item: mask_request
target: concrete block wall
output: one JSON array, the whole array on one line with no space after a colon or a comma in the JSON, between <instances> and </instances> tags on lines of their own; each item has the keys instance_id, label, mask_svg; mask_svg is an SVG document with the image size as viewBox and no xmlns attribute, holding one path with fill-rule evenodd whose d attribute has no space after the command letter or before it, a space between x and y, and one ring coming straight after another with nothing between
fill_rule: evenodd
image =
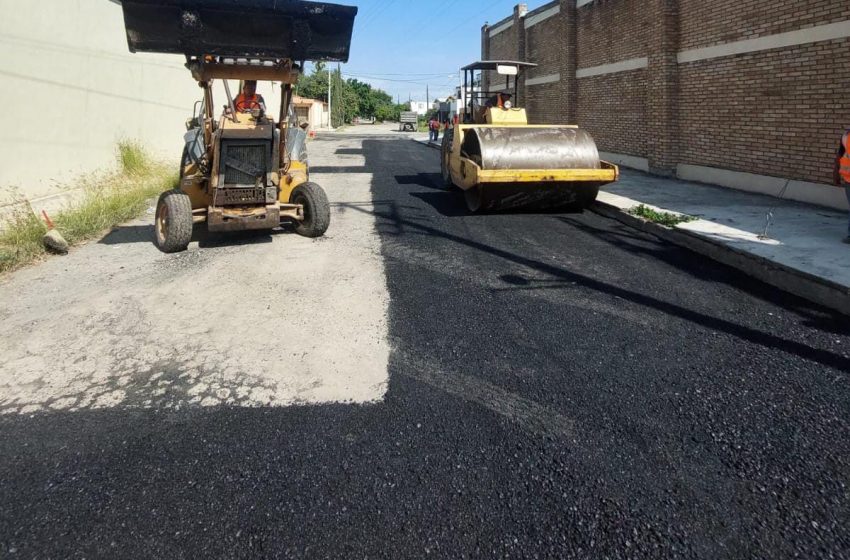
<instances>
[{"instance_id":1,"label":"concrete block wall","mask_svg":"<svg viewBox=\"0 0 850 560\"><path fill-rule=\"evenodd\" d=\"M41 0L32 6L9 0L0 0L0 104L4 109L3 125L0 129L0 207L12 198L12 190L34 201L64 193L78 176L115 166L115 144L122 139L138 139L157 156L177 162L182 149L185 120L191 116L194 102L202 98L202 92L183 65L182 57L177 56L128 53L121 6L109 0ZM259 88L269 104L279 101L279 88L264 84ZM216 105L220 108L225 104L223 89L217 89Z\"/></svg>"},{"instance_id":2,"label":"concrete block wall","mask_svg":"<svg viewBox=\"0 0 850 560\"><path fill-rule=\"evenodd\" d=\"M850 2L839 0L558 0L506 19L523 33L490 36L493 25L482 29L483 58L525 58L541 65L524 77L525 102L533 122L576 123L590 131L605 156L639 169L776 195L789 180L791 198L845 209L843 193L825 184L831 179L832 159L841 131L850 124Z\"/></svg>"}]
</instances>

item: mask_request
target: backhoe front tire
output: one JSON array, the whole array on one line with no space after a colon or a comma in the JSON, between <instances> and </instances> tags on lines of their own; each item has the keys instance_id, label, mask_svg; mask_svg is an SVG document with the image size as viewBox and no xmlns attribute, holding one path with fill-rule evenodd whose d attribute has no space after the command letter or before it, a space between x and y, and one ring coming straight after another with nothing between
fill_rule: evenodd
<instances>
[{"instance_id":1,"label":"backhoe front tire","mask_svg":"<svg viewBox=\"0 0 850 560\"><path fill-rule=\"evenodd\" d=\"M193 221L191 202L189 196L178 190L172 190L162 193L157 204L155 220L155 244L163 253L174 253L183 251L187 249L192 237Z\"/></svg>"},{"instance_id":2,"label":"backhoe front tire","mask_svg":"<svg viewBox=\"0 0 850 560\"><path fill-rule=\"evenodd\" d=\"M303 205L304 220L295 222L295 230L299 235L310 238L322 237L328 229L330 224L330 208L328 199L324 190L316 183L308 182L302 184L295 188L291 196L291 204Z\"/></svg>"}]
</instances>

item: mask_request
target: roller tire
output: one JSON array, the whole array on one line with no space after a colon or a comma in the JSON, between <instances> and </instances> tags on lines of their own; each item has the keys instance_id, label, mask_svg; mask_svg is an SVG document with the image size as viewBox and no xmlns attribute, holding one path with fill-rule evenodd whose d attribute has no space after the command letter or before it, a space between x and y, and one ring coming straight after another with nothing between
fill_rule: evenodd
<instances>
[{"instance_id":1,"label":"roller tire","mask_svg":"<svg viewBox=\"0 0 850 560\"><path fill-rule=\"evenodd\" d=\"M154 241L159 250L167 254L185 251L191 241L193 229L193 219L191 203L189 196L178 190L173 190L162 193L158 201L156 210L154 232Z\"/></svg>"},{"instance_id":2,"label":"roller tire","mask_svg":"<svg viewBox=\"0 0 850 560\"><path fill-rule=\"evenodd\" d=\"M304 211L304 220L295 222L295 230L299 235L309 238L318 238L323 236L329 228L330 222L330 205L325 191L316 183L308 182L302 184L295 188L290 198L290 203L303 205Z\"/></svg>"},{"instance_id":3,"label":"roller tire","mask_svg":"<svg viewBox=\"0 0 850 560\"><path fill-rule=\"evenodd\" d=\"M453 140L453 130L447 130L444 135L441 147L441 173L444 186L451 189L454 185L451 177L450 166L451 149Z\"/></svg>"},{"instance_id":4,"label":"roller tire","mask_svg":"<svg viewBox=\"0 0 850 560\"><path fill-rule=\"evenodd\" d=\"M465 191L464 192L464 198L468 209L470 213L484 213L489 210L489 202L484 189L479 185L477 185Z\"/></svg>"}]
</instances>

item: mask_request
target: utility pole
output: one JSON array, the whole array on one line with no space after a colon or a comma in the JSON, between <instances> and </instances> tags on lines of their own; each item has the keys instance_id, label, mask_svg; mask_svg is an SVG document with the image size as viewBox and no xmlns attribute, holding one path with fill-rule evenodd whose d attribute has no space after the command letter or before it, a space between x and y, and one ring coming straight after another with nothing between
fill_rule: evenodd
<instances>
[{"instance_id":1,"label":"utility pole","mask_svg":"<svg viewBox=\"0 0 850 560\"><path fill-rule=\"evenodd\" d=\"M426 110L430 109L431 105L429 89L429 85L426 85Z\"/></svg>"},{"instance_id":2,"label":"utility pole","mask_svg":"<svg viewBox=\"0 0 850 560\"><path fill-rule=\"evenodd\" d=\"M328 88L328 121L329 129L333 131L332 114L332 84L331 75L332 73L330 67L328 69L328 79L329 83Z\"/></svg>"},{"instance_id":3,"label":"utility pole","mask_svg":"<svg viewBox=\"0 0 850 560\"><path fill-rule=\"evenodd\" d=\"M344 126L344 108L343 103L344 103L342 95L343 90L342 83L341 64L342 63L338 62L337 67L337 76L340 81L340 98L338 101L339 109L336 111L341 113L341 117L343 121Z\"/></svg>"}]
</instances>

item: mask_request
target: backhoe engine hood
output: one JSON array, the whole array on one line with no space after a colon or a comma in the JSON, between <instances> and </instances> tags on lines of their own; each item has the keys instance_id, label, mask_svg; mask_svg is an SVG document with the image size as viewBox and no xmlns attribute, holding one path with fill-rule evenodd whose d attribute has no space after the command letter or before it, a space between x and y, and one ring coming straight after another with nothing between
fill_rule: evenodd
<instances>
[{"instance_id":1,"label":"backhoe engine hood","mask_svg":"<svg viewBox=\"0 0 850 560\"><path fill-rule=\"evenodd\" d=\"M308 60L315 61L321 60L347 62L357 8L328 3L287 0L122 0L122 4L129 48L131 52L156 52L200 57L206 55L241 58Z\"/></svg>"}]
</instances>

